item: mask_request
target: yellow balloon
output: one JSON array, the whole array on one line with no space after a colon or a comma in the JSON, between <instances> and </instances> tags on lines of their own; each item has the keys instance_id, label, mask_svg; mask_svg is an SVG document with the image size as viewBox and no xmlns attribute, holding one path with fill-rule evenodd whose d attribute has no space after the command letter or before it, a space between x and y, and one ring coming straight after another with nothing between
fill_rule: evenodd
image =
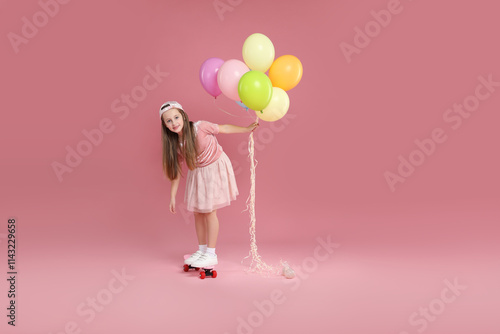
<instances>
[{"instance_id":1,"label":"yellow balloon","mask_svg":"<svg viewBox=\"0 0 500 334\"><path fill-rule=\"evenodd\" d=\"M273 87L277 87L281 88L286 91L287 91L295 87L300 81L302 77L303 69L302 65L299 59L292 55L285 55L276 59L271 66L269 70L269 77L271 80Z\"/></svg>"},{"instance_id":2,"label":"yellow balloon","mask_svg":"<svg viewBox=\"0 0 500 334\"><path fill-rule=\"evenodd\" d=\"M288 95L283 89L277 87L273 87L273 93L271 100L267 106L262 111L255 111L257 116L261 119L265 121L272 122L276 121L282 118L287 112L289 108L290 102Z\"/></svg>"},{"instance_id":3,"label":"yellow balloon","mask_svg":"<svg viewBox=\"0 0 500 334\"><path fill-rule=\"evenodd\" d=\"M248 37L245 41L243 45L242 53L244 61L249 68L256 71L265 72L269 69L272 64L274 60L275 54L275 50L273 44L270 39L266 36L262 34L258 33L254 33Z\"/></svg>"}]
</instances>

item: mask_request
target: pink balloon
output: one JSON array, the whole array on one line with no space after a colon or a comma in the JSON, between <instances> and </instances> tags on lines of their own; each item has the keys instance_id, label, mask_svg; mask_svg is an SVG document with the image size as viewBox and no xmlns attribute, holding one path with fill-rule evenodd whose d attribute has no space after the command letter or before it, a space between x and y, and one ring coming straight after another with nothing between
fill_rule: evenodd
<instances>
[{"instance_id":1,"label":"pink balloon","mask_svg":"<svg viewBox=\"0 0 500 334\"><path fill-rule=\"evenodd\" d=\"M221 66L225 61L219 58L213 57L208 59L201 65L199 75L201 83L204 89L211 95L215 97L221 94L221 90L219 88L217 80L217 74Z\"/></svg>"},{"instance_id":2,"label":"pink balloon","mask_svg":"<svg viewBox=\"0 0 500 334\"><path fill-rule=\"evenodd\" d=\"M240 79L244 74L250 70L247 65L243 62L239 60L235 59L230 59L225 62L220 68L218 72L217 77L218 85L223 94L230 99L237 101L241 101L238 93L238 84Z\"/></svg>"}]
</instances>

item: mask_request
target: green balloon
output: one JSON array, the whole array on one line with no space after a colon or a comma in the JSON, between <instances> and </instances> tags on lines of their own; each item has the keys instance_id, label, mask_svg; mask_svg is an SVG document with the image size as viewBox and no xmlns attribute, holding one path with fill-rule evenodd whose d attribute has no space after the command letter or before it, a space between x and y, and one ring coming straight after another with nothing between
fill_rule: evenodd
<instances>
[{"instance_id":1,"label":"green balloon","mask_svg":"<svg viewBox=\"0 0 500 334\"><path fill-rule=\"evenodd\" d=\"M253 70L245 73L239 80L238 89L239 96L242 102L249 108L253 110L262 110L270 103L272 96L272 83L268 76L262 72Z\"/></svg>"}]
</instances>

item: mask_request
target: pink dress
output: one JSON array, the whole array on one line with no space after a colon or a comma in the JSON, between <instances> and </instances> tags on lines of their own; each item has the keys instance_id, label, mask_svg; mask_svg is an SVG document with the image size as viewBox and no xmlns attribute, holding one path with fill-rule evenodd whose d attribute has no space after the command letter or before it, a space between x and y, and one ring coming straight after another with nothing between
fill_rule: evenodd
<instances>
[{"instance_id":1,"label":"pink dress","mask_svg":"<svg viewBox=\"0 0 500 334\"><path fill-rule=\"evenodd\" d=\"M235 200L239 192L237 186L233 168L230 160L218 143L215 135L219 133L219 125L205 121L198 121L193 123L196 135L197 144L199 149L197 160L198 167L193 170L188 170L184 200L187 206L187 211L206 213L230 205L230 201Z\"/></svg>"}]
</instances>

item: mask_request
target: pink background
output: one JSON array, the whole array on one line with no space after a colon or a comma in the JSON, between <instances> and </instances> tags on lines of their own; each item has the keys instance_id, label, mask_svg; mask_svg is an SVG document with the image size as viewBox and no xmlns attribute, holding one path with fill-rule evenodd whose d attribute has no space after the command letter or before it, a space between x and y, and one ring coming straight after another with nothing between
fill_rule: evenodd
<instances>
[{"instance_id":1,"label":"pink background","mask_svg":"<svg viewBox=\"0 0 500 334\"><path fill-rule=\"evenodd\" d=\"M455 130L443 118L447 110L475 93L481 76L500 83L499 6L495 1L401 1L389 24L373 33L369 44L347 59L339 47L343 42L355 46L355 28L377 27L371 12L386 9L393 1L156 1L69 1L15 51L8 38L10 32L22 36L23 16L31 22L42 9L40 2L0 0L2 116L0 122L1 175L0 197L2 278L6 273L6 221L13 216L17 221L17 328L6 325L7 280L1 279L1 333L62 333L66 324L74 321L84 333L191 333L202 330L217 333L471 333L497 333L500 302L499 237L500 162L498 158L500 93L498 85ZM255 134L257 166L256 194L257 240L264 261L277 265L282 257L305 274L290 282L282 278L265 278L245 273L246 264L239 263L249 251L248 213L244 211L249 190L248 134L217 135L219 142L233 162L240 193L236 202L218 211L221 228L217 247L219 278L201 281L194 272L181 273L182 255L195 250L194 217L184 209L184 178L177 193L178 214L169 213L170 183L162 176L159 107L165 100L179 100L191 119L246 126L255 119L222 95L215 100L203 90L198 78L199 67L206 58L240 59L244 39L256 31L267 35L275 45L276 57L287 54L297 55L305 68L301 83L289 92L291 106L286 117L275 123L262 122ZM441 128L447 139L392 191L383 173L398 173L399 155L407 159L418 148L414 141L428 139L435 128ZM74 149L86 138L81 131L95 129L107 118L113 128L73 170L58 179L51 165L65 162L67 145ZM89 298L109 296L109 282L122 267L133 279L88 322L75 310ZM112 111L114 101L139 89L149 67L167 73L128 114ZM458 281L464 288L451 303L440 302L447 282ZM265 315L256 305L266 300L268 306L273 291L282 291L281 302ZM332 254L316 251L327 238L341 246ZM427 319L421 315L409 319L423 308L434 310ZM215 4L223 3L231 9L218 14Z\"/></svg>"}]
</instances>

